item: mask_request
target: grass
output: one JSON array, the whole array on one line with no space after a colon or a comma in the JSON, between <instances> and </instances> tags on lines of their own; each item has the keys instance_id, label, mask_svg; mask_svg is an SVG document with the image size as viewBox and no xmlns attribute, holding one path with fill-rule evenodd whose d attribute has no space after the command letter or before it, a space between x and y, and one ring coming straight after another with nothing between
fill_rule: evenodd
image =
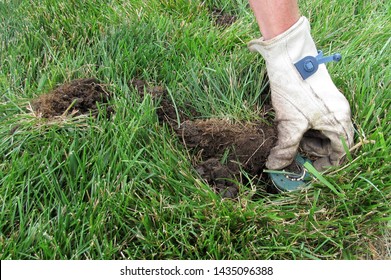
<instances>
[{"instance_id":1,"label":"grass","mask_svg":"<svg viewBox=\"0 0 391 280\"><path fill-rule=\"evenodd\" d=\"M222 200L197 175L186 152L167 127L159 126L155 112L158 104L147 96L141 102L128 82L135 77L167 87L177 106L189 101L203 117L227 117L234 120L257 120L266 95L260 95L267 86L263 59L247 51L246 42L261 35L245 0L216 1L156 1L34 1L20 0L0 2L0 136L0 259L387 259L391 258L390 235L391 220L390 137L390 55L391 27L389 23L391 8L389 1L301 1L301 10L311 21L313 34L318 46L325 54L338 51L344 56L342 62L327 66L336 84L343 91L350 102L357 130L355 143L360 143L347 163L324 174L317 174L310 187L300 192L274 195L261 193L262 186L254 184L242 186L237 200ZM114 96L111 102L116 112L112 119L86 117L49 124L35 117L26 107L30 99L47 92L56 85L78 78L95 76L105 83ZM214 6L237 16L237 22L225 28L214 25L210 11Z\"/></svg>"}]
</instances>

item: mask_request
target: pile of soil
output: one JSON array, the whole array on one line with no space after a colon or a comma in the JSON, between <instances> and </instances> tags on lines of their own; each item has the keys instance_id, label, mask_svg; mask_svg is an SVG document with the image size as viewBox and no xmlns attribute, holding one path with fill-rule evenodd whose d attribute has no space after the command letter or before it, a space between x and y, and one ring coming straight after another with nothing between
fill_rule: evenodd
<instances>
[{"instance_id":1,"label":"pile of soil","mask_svg":"<svg viewBox=\"0 0 391 280\"><path fill-rule=\"evenodd\" d=\"M201 160L197 163L195 167L198 172L208 183L214 187L216 191L226 197L236 197L238 190L238 183L246 183L246 176L242 176L243 170L252 177L257 177L261 176L268 156L276 141L276 130L264 123L234 123L224 119L209 119L207 120L188 120L182 123L179 128L174 128L174 130L185 146L187 148L193 151Z\"/></svg>"},{"instance_id":2,"label":"pile of soil","mask_svg":"<svg viewBox=\"0 0 391 280\"><path fill-rule=\"evenodd\" d=\"M106 91L100 82L100 81L94 78L87 78L83 79L78 79L62 85L56 88L47 94L42 95L31 101L32 108L36 113L38 115L44 118L52 118L58 116L63 116L70 115L74 116L88 114L96 115L98 111L97 108L97 103L102 104L107 104L111 96L111 94ZM107 105L106 109L109 114L112 112L112 108Z\"/></svg>"},{"instance_id":3,"label":"pile of soil","mask_svg":"<svg viewBox=\"0 0 391 280\"><path fill-rule=\"evenodd\" d=\"M234 122L224 119L197 119L192 116L186 116L181 108L177 108L180 118L183 122L178 125L175 110L163 87L156 88L141 80L133 80L131 83L138 91L141 96L147 93L155 97L159 96L160 105L157 110L157 113L160 121L169 125L177 136L182 142L185 148L189 150L193 157L192 161L197 172L215 191L225 197L233 198L237 196L240 184L247 183L247 176L243 176L243 171L252 177L260 177L265 166L266 161L271 149L275 145L277 138L277 132L275 127L267 125L265 122L253 123L244 123Z\"/></svg>"}]
</instances>

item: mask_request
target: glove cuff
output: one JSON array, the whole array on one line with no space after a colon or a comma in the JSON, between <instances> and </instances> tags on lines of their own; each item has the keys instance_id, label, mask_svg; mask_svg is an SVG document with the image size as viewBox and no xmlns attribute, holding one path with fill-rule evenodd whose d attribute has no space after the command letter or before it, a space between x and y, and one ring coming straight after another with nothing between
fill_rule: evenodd
<instances>
[{"instance_id":1,"label":"glove cuff","mask_svg":"<svg viewBox=\"0 0 391 280\"><path fill-rule=\"evenodd\" d=\"M310 25L308 19L302 15L296 23L287 30L272 39L266 40L263 37L250 41L248 45L250 51L255 52L259 52L264 58L267 64L276 64L276 67L283 67L286 62L286 58L288 58L290 64L294 64L301 59L307 56L316 56L318 53L314 42L310 33ZM280 62L281 57L286 57L281 60Z\"/></svg>"},{"instance_id":2,"label":"glove cuff","mask_svg":"<svg viewBox=\"0 0 391 280\"><path fill-rule=\"evenodd\" d=\"M282 33L268 40L265 40L263 36L257 39L251 40L248 44L249 49L253 52L259 51L256 47L256 45L260 45L264 48L271 48L277 44L278 44L283 40L287 39L292 36L293 36L301 29L307 24L309 29L309 24L308 20L305 16L301 16L295 24L294 24L288 29Z\"/></svg>"}]
</instances>

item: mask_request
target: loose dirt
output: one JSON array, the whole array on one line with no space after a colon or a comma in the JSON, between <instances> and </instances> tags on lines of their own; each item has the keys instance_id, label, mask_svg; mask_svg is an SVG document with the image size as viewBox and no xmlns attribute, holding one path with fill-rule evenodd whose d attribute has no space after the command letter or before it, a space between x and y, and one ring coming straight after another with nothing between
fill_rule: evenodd
<instances>
[{"instance_id":1,"label":"loose dirt","mask_svg":"<svg viewBox=\"0 0 391 280\"><path fill-rule=\"evenodd\" d=\"M226 197L236 197L238 190L238 183L246 183L248 176L243 176L244 171L251 177L258 177L262 175L262 171L264 167L271 148L274 146L276 139L276 132L274 128L269 126L264 123L234 123L228 120L222 119L208 119L206 120L188 120L182 123L179 128L174 128L174 130L183 143L186 148L192 151L200 160L195 167L199 174L219 193Z\"/></svg>"},{"instance_id":2,"label":"loose dirt","mask_svg":"<svg viewBox=\"0 0 391 280\"><path fill-rule=\"evenodd\" d=\"M94 78L87 78L85 79L78 79L62 85L56 88L47 94L42 95L31 101L31 105L36 114L44 118L52 118L58 116L62 116L71 115L75 116L79 115L88 114L96 115L98 111L97 104L98 103L106 105L112 95L106 91L100 81ZM112 113L112 108L107 105L106 109L109 114Z\"/></svg>"},{"instance_id":3,"label":"loose dirt","mask_svg":"<svg viewBox=\"0 0 391 280\"><path fill-rule=\"evenodd\" d=\"M214 118L205 120L196 118L196 116L187 116L182 113L182 110L177 108L183 122L178 125L176 115L175 109L168 97L164 88L160 87L157 94L154 86L150 86L145 82L141 80L134 80L130 83L138 90L140 95L147 93L160 97L160 105L157 110L158 117L161 122L168 124L192 156L192 161L197 172L215 191L225 197L233 198L237 196L239 190L238 185L248 183L248 177L259 178L263 176L262 170L264 169L267 158L271 149L277 140L276 135L277 135L276 128L268 125L264 122L252 123L233 122L226 119L220 119ZM244 171L248 175L244 177Z\"/></svg>"}]
</instances>

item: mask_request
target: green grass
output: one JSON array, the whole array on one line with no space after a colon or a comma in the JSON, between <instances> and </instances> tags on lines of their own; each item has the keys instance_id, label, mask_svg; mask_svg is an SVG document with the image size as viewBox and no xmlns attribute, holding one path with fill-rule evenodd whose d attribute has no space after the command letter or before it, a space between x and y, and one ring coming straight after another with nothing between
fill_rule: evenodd
<instances>
[{"instance_id":1,"label":"green grass","mask_svg":"<svg viewBox=\"0 0 391 280\"><path fill-rule=\"evenodd\" d=\"M260 56L249 52L245 46L248 41L260 35L252 13L244 0L218 1L156 1L33 1L22 0L0 2L0 208L0 259L349 259L390 258L391 183L390 150L391 142L390 107L391 5L389 1L300 1L302 13L312 22L312 33L320 49L327 53L339 51L343 56L342 62L327 66L336 84L343 91L350 102L357 130L356 142L363 144L351 153L352 158L344 165L325 174L318 174L309 188L297 193L271 195L262 193L262 186L255 183L241 187L238 200L222 200L197 175L185 150L167 127L159 126L155 112L158 104L148 96L140 101L128 81L136 77L167 87L178 107L189 101L202 117L227 117L234 120L257 120L265 97L261 94L266 85L264 63ZM74 79L95 76L105 83L114 96L111 102L115 109L115 116L108 121L103 115L96 119L87 117L50 124L34 117L26 107L28 100L47 92L56 85ZM215 27L209 11L215 6L236 15L238 20L229 28Z\"/></svg>"}]
</instances>

